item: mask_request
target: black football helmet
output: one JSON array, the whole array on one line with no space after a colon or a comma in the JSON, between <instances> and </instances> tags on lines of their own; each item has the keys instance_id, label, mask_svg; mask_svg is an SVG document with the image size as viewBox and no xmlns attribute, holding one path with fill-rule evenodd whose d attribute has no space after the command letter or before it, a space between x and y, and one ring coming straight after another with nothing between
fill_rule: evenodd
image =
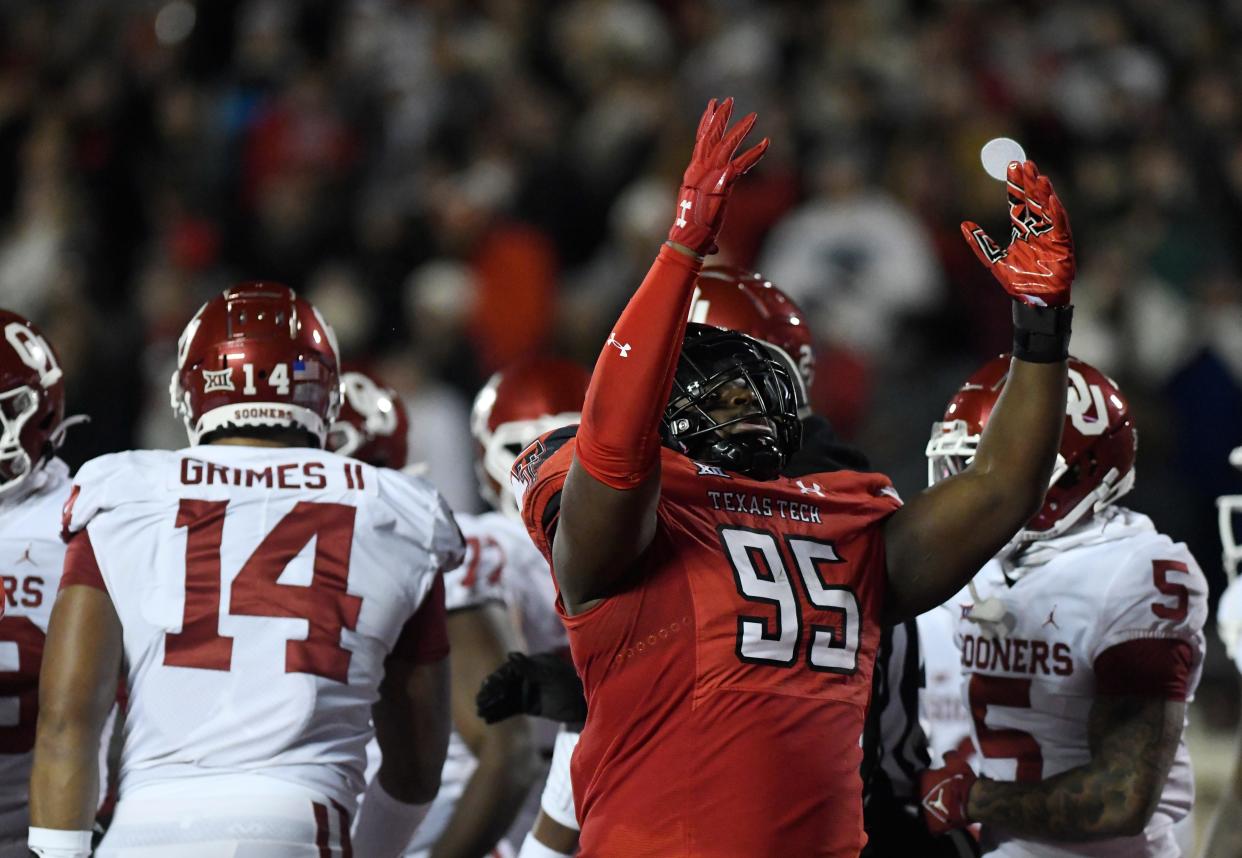
<instances>
[{"instance_id":1,"label":"black football helmet","mask_svg":"<svg viewBox=\"0 0 1242 858\"><path fill-rule=\"evenodd\" d=\"M787 361L776 355L764 344L746 334L691 322L687 328L669 402L662 421L665 444L700 462L764 481L778 476L788 460L800 448L802 427L798 417L797 386ZM710 413L720 408L719 394L731 385L741 385L750 391L752 408L739 415L720 421ZM725 431L734 424L765 424L772 431Z\"/></svg>"}]
</instances>

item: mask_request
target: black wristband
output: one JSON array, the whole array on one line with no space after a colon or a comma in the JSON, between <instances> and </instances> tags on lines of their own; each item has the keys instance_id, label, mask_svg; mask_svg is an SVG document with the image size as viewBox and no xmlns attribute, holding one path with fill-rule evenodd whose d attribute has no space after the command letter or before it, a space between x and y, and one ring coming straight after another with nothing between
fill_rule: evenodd
<instances>
[{"instance_id":1,"label":"black wristband","mask_svg":"<svg viewBox=\"0 0 1242 858\"><path fill-rule=\"evenodd\" d=\"M1073 306L1052 307L1038 307L1015 299L1013 303L1012 316L1014 327L1013 357L1035 363L1054 363L1068 358Z\"/></svg>"}]
</instances>

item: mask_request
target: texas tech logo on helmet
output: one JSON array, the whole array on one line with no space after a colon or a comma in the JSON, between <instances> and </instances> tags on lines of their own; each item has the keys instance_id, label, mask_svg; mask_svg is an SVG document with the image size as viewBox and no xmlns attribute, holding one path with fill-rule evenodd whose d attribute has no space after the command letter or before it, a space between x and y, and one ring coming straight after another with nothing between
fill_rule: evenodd
<instances>
[{"instance_id":1,"label":"texas tech logo on helmet","mask_svg":"<svg viewBox=\"0 0 1242 858\"><path fill-rule=\"evenodd\" d=\"M341 394L338 349L334 333L315 307L284 285L258 282L235 286L204 305L185 328L178 343L178 365L169 383L173 411L183 417L192 445L213 432L262 427L302 430L321 444L339 409Z\"/></svg>"}]
</instances>

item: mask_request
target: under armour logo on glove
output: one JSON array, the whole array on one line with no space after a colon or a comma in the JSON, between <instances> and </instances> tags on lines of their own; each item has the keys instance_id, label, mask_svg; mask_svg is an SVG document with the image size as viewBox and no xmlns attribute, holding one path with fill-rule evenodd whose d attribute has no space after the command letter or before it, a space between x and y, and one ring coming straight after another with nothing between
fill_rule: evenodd
<instances>
[{"instance_id":1,"label":"under armour logo on glove","mask_svg":"<svg viewBox=\"0 0 1242 858\"><path fill-rule=\"evenodd\" d=\"M981 263L988 267L1007 292L1014 298L1036 306L1063 306L1069 304L1071 287L1076 271L1076 262L1068 217L1049 180L1040 174L1034 162L1012 162L1008 167L1007 184L1011 240L1008 248L1002 248L976 223L967 220L960 225L963 235Z\"/></svg>"},{"instance_id":2,"label":"under armour logo on glove","mask_svg":"<svg viewBox=\"0 0 1242 858\"><path fill-rule=\"evenodd\" d=\"M620 356L624 358L628 357L628 353L631 348L631 344L621 344L616 338L615 332L610 334L610 335L606 345L611 345L617 348L620 352Z\"/></svg>"},{"instance_id":3,"label":"under armour logo on glove","mask_svg":"<svg viewBox=\"0 0 1242 858\"><path fill-rule=\"evenodd\" d=\"M715 99L710 101L700 121L690 163L685 172L679 194L675 219L668 240L686 246L702 256L717 251L715 240L723 224L728 196L736 179L748 172L761 158L768 145L767 138L734 159L733 154L756 122L756 114L749 114L725 134L734 105L731 98L718 105Z\"/></svg>"}]
</instances>

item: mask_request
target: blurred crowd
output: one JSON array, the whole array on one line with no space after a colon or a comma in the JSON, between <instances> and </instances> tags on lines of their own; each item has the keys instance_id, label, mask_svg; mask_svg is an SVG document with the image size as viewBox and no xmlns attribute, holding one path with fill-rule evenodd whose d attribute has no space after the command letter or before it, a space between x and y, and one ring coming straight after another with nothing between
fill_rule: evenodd
<instances>
[{"instance_id":1,"label":"blurred crowd","mask_svg":"<svg viewBox=\"0 0 1242 858\"><path fill-rule=\"evenodd\" d=\"M467 417L470 396L492 371L525 354L554 351L589 362L663 239L698 115L709 96L735 95L739 112L756 110L773 148L735 195L718 260L760 269L804 305L822 347L815 397L821 409L908 493L922 484L925 433L962 377L1009 343L1008 303L961 239L958 223L967 217L1006 237L1004 187L981 171L978 148L993 136L1012 136L1053 180L1071 215L1080 260L1074 352L1114 375L1133 400L1141 439L1135 505L1192 546L1205 569L1220 575L1212 498L1242 488L1225 457L1242 439L1242 61L1240 0L1001 3L982 0L661 0L109 0L3 0L0 4L0 304L36 318L63 354L72 409L92 416L66 449L72 463L118 448L183 446L165 389L179 331L202 300L238 279L281 279L314 300L336 328L347 362L373 371L406 397L413 411L414 449L458 508L476 508Z\"/></svg>"}]
</instances>

